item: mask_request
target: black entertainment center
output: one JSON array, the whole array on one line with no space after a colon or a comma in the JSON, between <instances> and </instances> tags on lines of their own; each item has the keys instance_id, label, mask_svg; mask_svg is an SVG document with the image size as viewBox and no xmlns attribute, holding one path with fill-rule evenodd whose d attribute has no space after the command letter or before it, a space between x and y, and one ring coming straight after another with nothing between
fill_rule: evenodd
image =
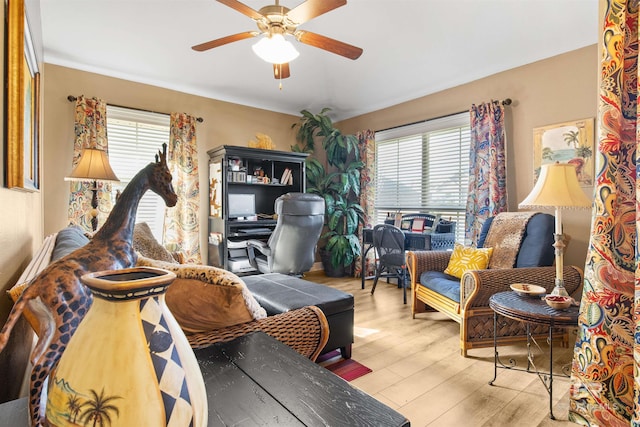
<instances>
[{"instance_id":1,"label":"black entertainment center","mask_svg":"<svg viewBox=\"0 0 640 427\"><path fill-rule=\"evenodd\" d=\"M274 216L274 203L279 196L291 192L305 192L305 159L309 154L223 145L208 151L209 159L210 204L209 227L208 264L227 269L237 274L251 274L256 272L249 264L246 249L246 241L252 239L267 240L276 224Z\"/></svg>"}]
</instances>

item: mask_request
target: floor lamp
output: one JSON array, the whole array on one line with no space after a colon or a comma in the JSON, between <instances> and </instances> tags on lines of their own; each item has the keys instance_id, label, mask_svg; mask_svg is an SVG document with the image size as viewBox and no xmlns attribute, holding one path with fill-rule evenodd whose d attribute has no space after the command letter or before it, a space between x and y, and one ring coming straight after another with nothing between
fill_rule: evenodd
<instances>
[{"instance_id":1,"label":"floor lamp","mask_svg":"<svg viewBox=\"0 0 640 427\"><path fill-rule=\"evenodd\" d=\"M563 273L563 254L565 246L562 225L561 209L582 209L591 207L592 201L587 198L578 181L575 165L563 163L542 164L540 175L531 193L519 204L519 208L526 209L555 208L555 229L554 240L556 272L555 286L551 294L569 296L564 286Z\"/></svg>"},{"instance_id":2,"label":"floor lamp","mask_svg":"<svg viewBox=\"0 0 640 427\"><path fill-rule=\"evenodd\" d=\"M102 150L93 148L84 148L81 153L78 163L69 176L65 177L66 181L93 181L92 193L93 192L91 205L92 207L91 216L92 214L91 222L93 231L96 231L98 223L97 211L98 205L98 190L97 181L110 182L119 182L119 180L110 166L107 152Z\"/></svg>"}]
</instances>

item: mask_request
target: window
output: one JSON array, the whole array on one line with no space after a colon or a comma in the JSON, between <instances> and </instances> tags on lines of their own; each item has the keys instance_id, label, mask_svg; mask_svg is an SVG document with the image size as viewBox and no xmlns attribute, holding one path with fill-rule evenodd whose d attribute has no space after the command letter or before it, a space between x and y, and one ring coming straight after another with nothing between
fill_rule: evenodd
<instances>
[{"instance_id":1,"label":"window","mask_svg":"<svg viewBox=\"0 0 640 427\"><path fill-rule=\"evenodd\" d=\"M110 164L121 182L114 185L114 191L118 188L121 192L134 176L142 169L151 162L155 162L155 156L162 148L162 144L169 142L170 117L167 115L112 106L107 106L107 129ZM139 202L136 219L136 223L147 221L157 241L162 242L163 225L165 208L164 201L152 191L148 191Z\"/></svg>"},{"instance_id":2,"label":"window","mask_svg":"<svg viewBox=\"0 0 640 427\"><path fill-rule=\"evenodd\" d=\"M376 133L376 183L375 216L378 223L382 223L387 214L400 211L404 213L417 212L425 212L439 214L442 218L456 221L458 240L463 240L466 203L468 190L470 133L469 115L467 112L454 115L382 131Z\"/></svg>"}]
</instances>

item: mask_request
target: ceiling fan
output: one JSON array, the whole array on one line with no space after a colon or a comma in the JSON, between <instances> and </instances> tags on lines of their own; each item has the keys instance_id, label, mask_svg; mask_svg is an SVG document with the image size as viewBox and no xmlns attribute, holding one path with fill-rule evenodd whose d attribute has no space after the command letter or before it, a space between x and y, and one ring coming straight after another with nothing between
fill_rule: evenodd
<instances>
[{"instance_id":1,"label":"ceiling fan","mask_svg":"<svg viewBox=\"0 0 640 427\"><path fill-rule=\"evenodd\" d=\"M273 63L274 76L277 80L290 77L289 62L299 55L293 46L283 36L292 36L302 43L334 53L353 60L359 58L363 51L361 48L318 34L298 29L298 26L314 18L346 4L347 0L307 0L292 9L279 5L279 0L275 0L275 5L264 6L258 11L236 0L216 0L219 2L247 16L255 21L260 31L248 31L224 37L193 46L192 49L198 51L204 51L224 45L229 43L263 35L263 39L253 47L256 54L268 62ZM266 41L279 43L289 50L290 55L282 59L263 56L256 46ZM288 47L282 44L289 43Z\"/></svg>"}]
</instances>

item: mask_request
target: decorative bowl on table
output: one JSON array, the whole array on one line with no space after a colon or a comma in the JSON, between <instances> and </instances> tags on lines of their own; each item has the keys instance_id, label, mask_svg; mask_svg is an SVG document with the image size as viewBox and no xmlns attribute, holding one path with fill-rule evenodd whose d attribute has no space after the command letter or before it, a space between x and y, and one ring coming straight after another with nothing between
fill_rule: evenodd
<instances>
[{"instance_id":1,"label":"decorative bowl on table","mask_svg":"<svg viewBox=\"0 0 640 427\"><path fill-rule=\"evenodd\" d=\"M537 285L521 283L510 284L510 288L520 296L537 297L544 295L547 293L545 288Z\"/></svg>"},{"instance_id":2,"label":"decorative bowl on table","mask_svg":"<svg viewBox=\"0 0 640 427\"><path fill-rule=\"evenodd\" d=\"M557 310L563 310L569 308L574 302L573 298L568 296L552 295L547 295L545 298L546 303L551 307Z\"/></svg>"}]
</instances>

